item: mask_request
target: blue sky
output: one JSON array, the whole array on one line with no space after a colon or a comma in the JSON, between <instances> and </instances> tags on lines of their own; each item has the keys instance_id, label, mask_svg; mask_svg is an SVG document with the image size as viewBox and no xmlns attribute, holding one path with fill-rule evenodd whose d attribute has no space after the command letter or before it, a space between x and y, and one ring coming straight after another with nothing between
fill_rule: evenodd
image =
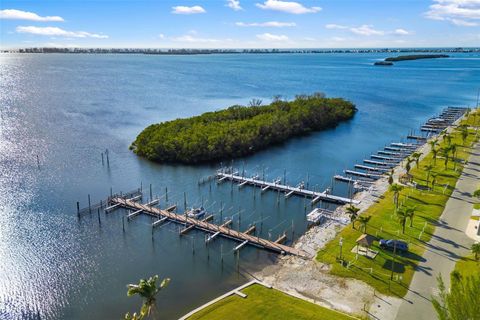
<instances>
[{"instance_id":1,"label":"blue sky","mask_svg":"<svg viewBox=\"0 0 480 320\"><path fill-rule=\"evenodd\" d=\"M0 5L0 40L2 48L11 48L41 46L84 47L216 48L291 48L372 47L457 47L480 46L480 0L278 0L171 0L117 1L113 0L13 1L3 0Z\"/></svg>"}]
</instances>

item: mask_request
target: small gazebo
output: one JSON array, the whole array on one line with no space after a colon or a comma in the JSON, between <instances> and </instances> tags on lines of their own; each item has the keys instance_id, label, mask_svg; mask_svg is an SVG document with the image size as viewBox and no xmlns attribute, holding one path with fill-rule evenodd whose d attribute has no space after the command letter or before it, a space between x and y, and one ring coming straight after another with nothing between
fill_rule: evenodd
<instances>
[{"instance_id":1,"label":"small gazebo","mask_svg":"<svg viewBox=\"0 0 480 320\"><path fill-rule=\"evenodd\" d=\"M373 250L370 249L371 246L376 239L374 236L367 234L362 234L356 241L357 246L353 249L356 250L357 255L358 254L363 255L369 258L374 259L378 253L377 251Z\"/></svg>"}]
</instances>

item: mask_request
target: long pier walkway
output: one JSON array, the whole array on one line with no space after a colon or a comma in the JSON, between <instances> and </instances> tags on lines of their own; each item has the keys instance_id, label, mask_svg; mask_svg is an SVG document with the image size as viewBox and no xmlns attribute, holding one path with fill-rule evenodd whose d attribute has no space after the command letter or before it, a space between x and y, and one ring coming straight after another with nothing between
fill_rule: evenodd
<instances>
[{"instance_id":1,"label":"long pier walkway","mask_svg":"<svg viewBox=\"0 0 480 320\"><path fill-rule=\"evenodd\" d=\"M233 173L226 173L219 171L217 174L218 181L229 180L237 182L241 185L247 184L260 187L264 190L270 189L274 190L278 190L284 192L288 195L292 195L293 194L303 196L307 196L312 198L312 204L320 200L325 201L342 204L359 204L359 201L344 197L332 195L325 192L318 192L309 190L302 188L289 186L274 182L270 182L261 180L254 178L249 178L240 176Z\"/></svg>"},{"instance_id":2,"label":"long pier walkway","mask_svg":"<svg viewBox=\"0 0 480 320\"><path fill-rule=\"evenodd\" d=\"M134 211L142 211L150 215L156 216L160 219L164 218L182 224L188 225L207 232L220 235L224 237L248 244L282 254L287 254L296 255L305 258L309 258L309 255L304 251L272 241L250 235L245 232L236 231L225 226L222 226L202 220L187 217L187 216L160 209L152 206L143 204L127 199L120 197L116 197L111 199L110 200L110 206L119 206Z\"/></svg>"}]
</instances>

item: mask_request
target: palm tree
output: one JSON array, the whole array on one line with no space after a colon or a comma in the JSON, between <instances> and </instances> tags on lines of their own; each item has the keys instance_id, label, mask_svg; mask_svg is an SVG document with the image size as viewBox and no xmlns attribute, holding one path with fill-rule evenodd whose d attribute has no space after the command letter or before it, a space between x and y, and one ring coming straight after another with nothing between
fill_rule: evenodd
<instances>
[{"instance_id":1,"label":"palm tree","mask_svg":"<svg viewBox=\"0 0 480 320\"><path fill-rule=\"evenodd\" d=\"M444 160L445 169L447 169L448 163L450 152L450 146L447 146L442 149L441 150L442 156L444 157L445 161Z\"/></svg>"},{"instance_id":2,"label":"palm tree","mask_svg":"<svg viewBox=\"0 0 480 320\"><path fill-rule=\"evenodd\" d=\"M432 178L432 190L434 189L436 182L437 174L435 173L433 173L431 174Z\"/></svg>"},{"instance_id":3,"label":"palm tree","mask_svg":"<svg viewBox=\"0 0 480 320\"><path fill-rule=\"evenodd\" d=\"M427 173L426 182L428 187L429 182L430 174L434 167L430 164L425 166L424 165L424 169Z\"/></svg>"},{"instance_id":4,"label":"palm tree","mask_svg":"<svg viewBox=\"0 0 480 320\"><path fill-rule=\"evenodd\" d=\"M432 148L432 156L434 163L434 165L436 165L436 161L438 152L438 149Z\"/></svg>"},{"instance_id":5,"label":"palm tree","mask_svg":"<svg viewBox=\"0 0 480 320\"><path fill-rule=\"evenodd\" d=\"M446 131L442 136L445 142L446 140L447 144L450 144L451 142L451 137Z\"/></svg>"},{"instance_id":6,"label":"palm tree","mask_svg":"<svg viewBox=\"0 0 480 320\"><path fill-rule=\"evenodd\" d=\"M346 210L349 215L350 215L350 219L352 223L352 228L355 229L355 220L356 222L358 215L358 211L361 209L351 205L346 209Z\"/></svg>"},{"instance_id":7,"label":"palm tree","mask_svg":"<svg viewBox=\"0 0 480 320\"><path fill-rule=\"evenodd\" d=\"M407 207L405 210L405 214L410 220L410 227L413 227L413 220L415 213L415 209L417 208L413 207Z\"/></svg>"},{"instance_id":8,"label":"palm tree","mask_svg":"<svg viewBox=\"0 0 480 320\"><path fill-rule=\"evenodd\" d=\"M414 152L412 155L412 157L414 160L416 164L416 165L418 169L419 158L420 160L421 155L422 154L418 152Z\"/></svg>"},{"instance_id":9,"label":"palm tree","mask_svg":"<svg viewBox=\"0 0 480 320\"><path fill-rule=\"evenodd\" d=\"M471 246L472 253L475 255L475 260L478 260L480 253L480 242L478 243L476 243Z\"/></svg>"},{"instance_id":10,"label":"palm tree","mask_svg":"<svg viewBox=\"0 0 480 320\"><path fill-rule=\"evenodd\" d=\"M159 286L157 286L158 274L146 280L147 279L141 279L138 285L132 284L127 285L128 290L127 293L128 296L132 296L137 294L143 298L143 304L140 313L140 319L146 316L150 315L151 311L155 306L156 296L161 290L167 286L171 279L167 278L163 279Z\"/></svg>"},{"instance_id":11,"label":"palm tree","mask_svg":"<svg viewBox=\"0 0 480 320\"><path fill-rule=\"evenodd\" d=\"M433 140L429 141L429 145L430 144L432 151L438 143L438 139L436 138Z\"/></svg>"},{"instance_id":12,"label":"palm tree","mask_svg":"<svg viewBox=\"0 0 480 320\"><path fill-rule=\"evenodd\" d=\"M454 161L454 171L456 168L456 159L457 145L454 143L450 145L449 148L452 154L452 158L451 156L453 163Z\"/></svg>"},{"instance_id":13,"label":"palm tree","mask_svg":"<svg viewBox=\"0 0 480 320\"><path fill-rule=\"evenodd\" d=\"M394 201L395 209L399 208L398 207L399 194L400 192L403 188L404 187L398 184L392 184L389 188L394 194Z\"/></svg>"},{"instance_id":14,"label":"palm tree","mask_svg":"<svg viewBox=\"0 0 480 320\"><path fill-rule=\"evenodd\" d=\"M371 218L371 216L361 216L357 219L361 224L362 229L363 227L363 233L367 233L367 225L368 223Z\"/></svg>"},{"instance_id":15,"label":"palm tree","mask_svg":"<svg viewBox=\"0 0 480 320\"><path fill-rule=\"evenodd\" d=\"M397 215L399 222L402 227L402 232L404 235L405 231L405 227L408 216L405 210L404 209L400 209L399 211L398 209Z\"/></svg>"},{"instance_id":16,"label":"palm tree","mask_svg":"<svg viewBox=\"0 0 480 320\"><path fill-rule=\"evenodd\" d=\"M389 185L392 185L394 181L393 174L394 174L394 170L392 169L388 174L387 172L388 177L388 181Z\"/></svg>"},{"instance_id":17,"label":"palm tree","mask_svg":"<svg viewBox=\"0 0 480 320\"><path fill-rule=\"evenodd\" d=\"M408 174L411 168L411 162L415 161L412 158L408 157L407 156L405 168L407 173Z\"/></svg>"},{"instance_id":18,"label":"palm tree","mask_svg":"<svg viewBox=\"0 0 480 320\"><path fill-rule=\"evenodd\" d=\"M463 126L465 127L462 127L461 131L461 135L463 143L464 146L466 142L466 140L468 136L469 135L467 126Z\"/></svg>"}]
</instances>

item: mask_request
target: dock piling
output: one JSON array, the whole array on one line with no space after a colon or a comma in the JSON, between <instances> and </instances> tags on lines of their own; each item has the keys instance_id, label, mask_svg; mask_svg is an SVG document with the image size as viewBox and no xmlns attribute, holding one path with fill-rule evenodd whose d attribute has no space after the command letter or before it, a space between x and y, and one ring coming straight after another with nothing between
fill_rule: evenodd
<instances>
[{"instance_id":1,"label":"dock piling","mask_svg":"<svg viewBox=\"0 0 480 320\"><path fill-rule=\"evenodd\" d=\"M187 209L187 205L186 192L184 192L184 210L186 213Z\"/></svg>"},{"instance_id":2,"label":"dock piling","mask_svg":"<svg viewBox=\"0 0 480 320\"><path fill-rule=\"evenodd\" d=\"M91 205L90 194L88 194L88 201L89 213L91 213Z\"/></svg>"},{"instance_id":3,"label":"dock piling","mask_svg":"<svg viewBox=\"0 0 480 320\"><path fill-rule=\"evenodd\" d=\"M79 219L80 217L80 213L79 202L78 201L76 202L77 208L77 215Z\"/></svg>"}]
</instances>

